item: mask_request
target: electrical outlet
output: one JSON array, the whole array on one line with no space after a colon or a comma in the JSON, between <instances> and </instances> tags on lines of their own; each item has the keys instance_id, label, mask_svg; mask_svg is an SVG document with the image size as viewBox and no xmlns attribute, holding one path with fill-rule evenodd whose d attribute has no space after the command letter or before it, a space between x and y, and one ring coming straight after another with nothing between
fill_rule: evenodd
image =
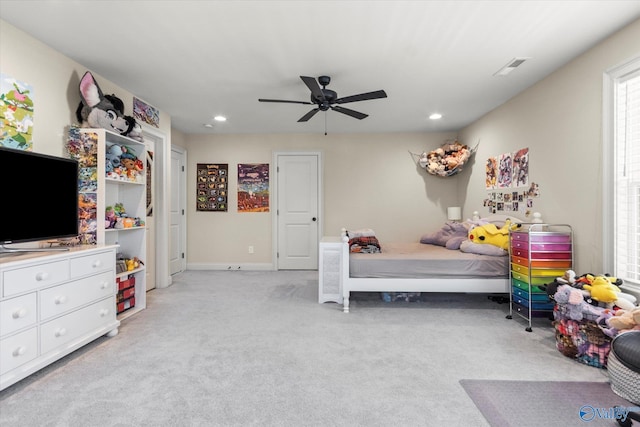
<instances>
[{"instance_id":1,"label":"electrical outlet","mask_svg":"<svg viewBox=\"0 0 640 427\"><path fill-rule=\"evenodd\" d=\"M248 252L249 254L253 254L254 252L254 246L249 246L248 248Z\"/></svg>"}]
</instances>

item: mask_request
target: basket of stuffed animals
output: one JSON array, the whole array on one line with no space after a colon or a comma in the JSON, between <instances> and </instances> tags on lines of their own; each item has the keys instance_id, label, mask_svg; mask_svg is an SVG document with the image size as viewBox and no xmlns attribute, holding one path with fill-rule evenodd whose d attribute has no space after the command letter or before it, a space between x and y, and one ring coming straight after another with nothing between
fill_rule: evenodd
<instances>
[{"instance_id":1,"label":"basket of stuffed animals","mask_svg":"<svg viewBox=\"0 0 640 427\"><path fill-rule=\"evenodd\" d=\"M640 310L636 305L636 299L632 295L622 292L616 284L617 280L604 275L596 276L588 274L576 278L572 271L568 271L569 274L557 279L547 286L547 292L555 301L553 325L555 329L556 347L564 355L582 363L599 368L606 368L610 354L612 341L620 332L635 327L629 319L633 319L632 313Z\"/></svg>"}]
</instances>

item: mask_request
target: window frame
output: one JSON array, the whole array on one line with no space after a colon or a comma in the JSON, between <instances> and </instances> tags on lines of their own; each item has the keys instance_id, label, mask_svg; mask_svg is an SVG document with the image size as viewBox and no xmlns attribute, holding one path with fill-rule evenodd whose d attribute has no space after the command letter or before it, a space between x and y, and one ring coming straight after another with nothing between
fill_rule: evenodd
<instances>
[{"instance_id":1,"label":"window frame","mask_svg":"<svg viewBox=\"0 0 640 427\"><path fill-rule=\"evenodd\" d=\"M616 126L615 107L617 83L629 75L640 71L640 56L636 56L621 64L606 70L603 75L603 142L602 147L603 193L603 211L602 216L603 224L602 228L603 232L603 264L604 272L615 274L615 229L616 207L614 203L615 197L615 164L616 156L614 151ZM625 283L625 288L636 293L640 294L640 286L630 283Z\"/></svg>"}]
</instances>

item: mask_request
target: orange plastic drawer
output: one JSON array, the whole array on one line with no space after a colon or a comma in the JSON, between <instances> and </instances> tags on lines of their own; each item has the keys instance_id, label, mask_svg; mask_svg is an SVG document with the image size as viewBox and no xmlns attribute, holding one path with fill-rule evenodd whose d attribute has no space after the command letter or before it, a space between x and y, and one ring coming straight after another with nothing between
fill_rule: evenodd
<instances>
[{"instance_id":1,"label":"orange plastic drawer","mask_svg":"<svg viewBox=\"0 0 640 427\"><path fill-rule=\"evenodd\" d=\"M512 260L511 258L512 263L518 264L524 266L529 266L529 261L527 258L523 258L515 256L512 256Z\"/></svg>"},{"instance_id":2,"label":"orange plastic drawer","mask_svg":"<svg viewBox=\"0 0 640 427\"><path fill-rule=\"evenodd\" d=\"M571 260L532 260L530 266L533 268L563 268L567 269L571 268Z\"/></svg>"}]
</instances>

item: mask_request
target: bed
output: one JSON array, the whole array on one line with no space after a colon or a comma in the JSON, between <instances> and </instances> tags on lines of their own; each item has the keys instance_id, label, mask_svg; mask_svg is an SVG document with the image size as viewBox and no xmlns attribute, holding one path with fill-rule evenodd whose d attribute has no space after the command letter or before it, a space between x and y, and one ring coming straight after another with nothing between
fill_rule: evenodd
<instances>
[{"instance_id":1,"label":"bed","mask_svg":"<svg viewBox=\"0 0 640 427\"><path fill-rule=\"evenodd\" d=\"M350 296L352 292L407 292L470 293L502 294L509 293L509 258L507 251L501 256L465 252L434 244L426 244L418 242L406 243L381 243L382 251L378 253L351 253L348 234L344 229L341 236L341 281L343 311L348 314L350 307ZM499 226L508 218L513 222L521 222L511 217L496 215L483 219Z\"/></svg>"}]
</instances>

